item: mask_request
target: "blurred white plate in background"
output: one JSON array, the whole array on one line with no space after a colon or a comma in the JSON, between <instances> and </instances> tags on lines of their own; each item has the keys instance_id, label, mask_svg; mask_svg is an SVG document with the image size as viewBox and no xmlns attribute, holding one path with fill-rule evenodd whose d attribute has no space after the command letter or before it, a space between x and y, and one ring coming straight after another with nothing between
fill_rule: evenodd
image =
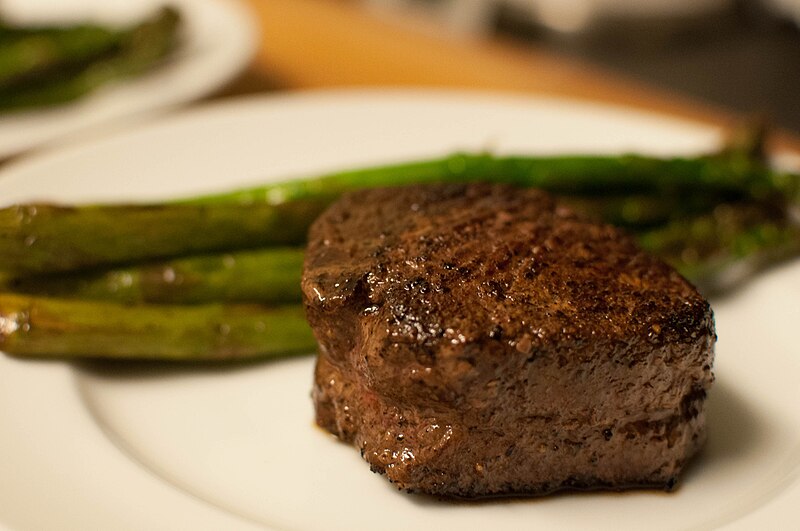
<instances>
[{"instance_id":1,"label":"blurred white plate in background","mask_svg":"<svg viewBox=\"0 0 800 531\"><path fill-rule=\"evenodd\" d=\"M135 2L119 0L3 0L0 5L3 15L13 22L26 23L73 23L89 19L112 24L122 24L139 19L165 3L175 6L184 18L180 47L170 59L149 73L104 86L81 100L53 108L0 115L0 159L49 142L73 140L97 132L98 126L120 125L124 119L141 118L159 111L200 98L220 88L244 68L252 57L257 44L257 30L241 4L233 0L142 0Z\"/></svg>"},{"instance_id":2,"label":"blurred white plate in background","mask_svg":"<svg viewBox=\"0 0 800 531\"><path fill-rule=\"evenodd\" d=\"M800 261L765 274L727 299L714 301L719 337L716 367L717 381L709 396L709 444L685 475L677 492L582 493L524 500L453 504L397 492L384 478L371 473L354 448L340 444L314 426L310 394L312 357L239 366L201 367L113 363L74 364L58 361L21 361L0 354L0 523L19 530L110 529L170 530L177 529L238 531L259 528L300 530L535 529L583 530L790 529L800 519L800 360L796 330L800 317ZM4 203L35 199L71 201L154 200L363 165L436 156L456 150L539 153L640 151L657 154L691 153L715 148L720 132L704 126L618 108L556 100L452 92L342 91L261 97L206 106L100 140L28 158L0 171L0 195Z\"/></svg>"}]
</instances>

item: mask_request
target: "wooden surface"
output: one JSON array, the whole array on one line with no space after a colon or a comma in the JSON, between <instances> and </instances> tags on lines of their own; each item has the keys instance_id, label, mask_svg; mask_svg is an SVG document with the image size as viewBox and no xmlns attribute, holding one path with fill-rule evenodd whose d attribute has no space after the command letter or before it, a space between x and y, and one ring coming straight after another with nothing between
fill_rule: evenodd
<instances>
[{"instance_id":1,"label":"wooden surface","mask_svg":"<svg viewBox=\"0 0 800 531\"><path fill-rule=\"evenodd\" d=\"M357 86L393 86L456 87L576 98L628 106L725 127L738 122L745 118L704 103L638 83L595 67L530 47L496 40L458 38L441 34L434 28L410 17L377 16L353 1L337 0L239 0L250 8L262 31L259 49L250 69L237 83L236 89L247 92L263 89L296 89ZM800 139L781 131L774 139L773 147L800 150Z\"/></svg>"}]
</instances>

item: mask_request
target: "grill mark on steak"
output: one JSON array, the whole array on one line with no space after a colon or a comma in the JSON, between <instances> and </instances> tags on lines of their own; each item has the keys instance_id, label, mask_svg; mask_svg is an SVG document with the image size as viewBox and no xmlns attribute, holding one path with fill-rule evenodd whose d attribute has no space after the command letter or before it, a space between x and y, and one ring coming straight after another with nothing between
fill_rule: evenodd
<instances>
[{"instance_id":1,"label":"grill mark on steak","mask_svg":"<svg viewBox=\"0 0 800 531\"><path fill-rule=\"evenodd\" d=\"M344 197L319 218L311 230L302 284L308 317L320 345L313 394L318 424L359 449L372 468L403 489L446 496L467 497L546 493L564 488L621 488L637 484L671 489L683 465L700 446L705 438L704 397L714 378L711 371L715 336L711 309L694 288L669 267L638 249L633 240L613 227L591 223L559 205L542 192L495 185L473 184L420 186L360 191Z\"/></svg>"}]
</instances>

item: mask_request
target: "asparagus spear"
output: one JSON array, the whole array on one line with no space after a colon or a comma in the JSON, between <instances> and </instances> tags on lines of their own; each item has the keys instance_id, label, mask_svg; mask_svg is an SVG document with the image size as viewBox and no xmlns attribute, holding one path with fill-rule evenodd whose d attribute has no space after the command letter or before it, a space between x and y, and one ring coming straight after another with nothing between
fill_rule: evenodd
<instances>
[{"instance_id":1,"label":"asparagus spear","mask_svg":"<svg viewBox=\"0 0 800 531\"><path fill-rule=\"evenodd\" d=\"M337 173L305 181L292 181L233 193L202 197L182 202L153 205L88 206L69 208L41 205L23 205L0 210L0 255L5 256L0 271L8 276L68 270L138 260L225 249L249 248L280 243L299 243L313 218L339 193L354 188L426 182L485 180L535 186L563 195L594 196L636 194L677 201L681 209L690 197L705 197L711 203L744 198L754 198L784 208L798 208L800 176L772 172L765 167L730 163L724 158L702 157L694 159L660 159L637 156L607 157L500 157L460 154L435 160Z\"/></svg>"},{"instance_id":2,"label":"asparagus spear","mask_svg":"<svg viewBox=\"0 0 800 531\"><path fill-rule=\"evenodd\" d=\"M86 357L191 361L266 358L314 352L315 343L300 306L269 308L253 305L200 305L196 306L144 305L128 306L114 303L67 300L0 294L0 349L11 355L26 357Z\"/></svg>"},{"instance_id":3,"label":"asparagus spear","mask_svg":"<svg viewBox=\"0 0 800 531\"><path fill-rule=\"evenodd\" d=\"M298 248L269 248L260 250L197 256L160 262L153 262L100 271L80 271L72 273L26 277L12 280L5 288L15 292L41 296L93 300L105 300L126 303L149 303L194 304L208 302L255 302L269 304L297 302L301 299L300 282L304 251Z\"/></svg>"},{"instance_id":4,"label":"asparagus spear","mask_svg":"<svg viewBox=\"0 0 800 531\"><path fill-rule=\"evenodd\" d=\"M160 262L153 262L100 271L91 270L14 279L5 286L7 290L32 295L89 300L103 300L127 303L153 303L190 304L218 302L292 303L300 300L300 279L304 252L298 248L268 248L259 250L196 256ZM670 263L707 294L720 292L765 266L800 252L800 230L755 205L719 205L713 212L678 219L640 230L637 234L642 247ZM625 207L632 207L636 215L651 204L647 197L642 203L624 203Z\"/></svg>"},{"instance_id":5,"label":"asparagus spear","mask_svg":"<svg viewBox=\"0 0 800 531\"><path fill-rule=\"evenodd\" d=\"M0 87L4 88L27 79L37 79L49 70L62 74L70 67L74 68L118 49L124 39L124 33L100 26L82 25L56 32L43 30L20 33L13 38L7 36L0 44Z\"/></svg>"},{"instance_id":6,"label":"asparagus spear","mask_svg":"<svg viewBox=\"0 0 800 531\"><path fill-rule=\"evenodd\" d=\"M304 241L307 227L331 200L319 198L277 205L257 204L245 208L240 205L227 203L203 205L144 205L64 207L44 204L32 204L0 209L0 273L8 277L15 277L97 267L103 265L232 249L258 248L263 246L293 244Z\"/></svg>"},{"instance_id":7,"label":"asparagus spear","mask_svg":"<svg viewBox=\"0 0 800 531\"><path fill-rule=\"evenodd\" d=\"M43 204L18 205L0 210L0 275L7 277L38 276L156 258L214 251L224 251L272 245L302 243L312 221L334 198L319 195L313 199L299 199L275 205L259 202L243 205L225 202L148 205L102 205L71 207ZM605 198L569 199L576 207L607 222L631 227L661 223L680 213L695 212L698 207L695 201L659 199L651 196L615 196ZM43 285L51 286L59 281L42 278ZM118 276L125 277L130 271L119 271ZM78 277L69 285L85 281ZM96 273L94 283L102 282Z\"/></svg>"},{"instance_id":8,"label":"asparagus spear","mask_svg":"<svg viewBox=\"0 0 800 531\"><path fill-rule=\"evenodd\" d=\"M176 41L179 18L178 12L170 8L163 8L157 15L124 33L119 46L119 52L95 61L90 61L73 71L53 69L52 75L33 76L21 83L16 83L0 89L0 112L62 103L74 100L113 80L140 74L154 65L160 60L173 48Z\"/></svg>"},{"instance_id":9,"label":"asparagus spear","mask_svg":"<svg viewBox=\"0 0 800 531\"><path fill-rule=\"evenodd\" d=\"M652 195L632 194L593 196L561 195L559 199L577 211L593 219L625 228L634 232L639 232L666 224L673 220L701 214L709 211L719 204L719 198L697 195L689 197L670 196L660 197Z\"/></svg>"},{"instance_id":10,"label":"asparagus spear","mask_svg":"<svg viewBox=\"0 0 800 531\"><path fill-rule=\"evenodd\" d=\"M684 219L676 219L665 225L640 233L638 237L641 246L671 264L708 295L725 291L758 270L800 253L800 229L778 213L759 204L719 204L712 212Z\"/></svg>"},{"instance_id":11,"label":"asparagus spear","mask_svg":"<svg viewBox=\"0 0 800 531\"><path fill-rule=\"evenodd\" d=\"M264 202L275 204L296 199L338 194L358 188L448 182L487 181L542 188L556 194L584 196L619 194L649 194L661 197L669 195L687 197L704 194L723 200L751 198L800 204L800 176L775 171L746 157L706 156L691 158L657 158L638 155L604 156L570 155L546 157L512 156L500 157L489 154L456 153L443 158L339 172L312 178L265 185L236 191L202 196L181 201L190 204L233 202L248 204Z\"/></svg>"}]
</instances>

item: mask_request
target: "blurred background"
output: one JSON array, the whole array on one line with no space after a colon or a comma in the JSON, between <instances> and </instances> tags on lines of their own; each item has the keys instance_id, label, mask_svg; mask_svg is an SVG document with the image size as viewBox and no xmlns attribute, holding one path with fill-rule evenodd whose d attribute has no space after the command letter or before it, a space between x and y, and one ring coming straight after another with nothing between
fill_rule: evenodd
<instances>
[{"instance_id":1,"label":"blurred background","mask_svg":"<svg viewBox=\"0 0 800 531\"><path fill-rule=\"evenodd\" d=\"M374 86L452 87L574 98L628 106L727 127L744 119L763 118L783 129L776 144L799 147L800 119L800 0L362 0L108 0L2 0L0 10L0 160L49 143L82 138L191 103L255 93L335 87ZM34 37L22 48L19 28L54 27L63 24L84 32L68 51L74 56L61 59ZM174 6L178 21L163 16L156 22L156 12L165 5ZM79 28L84 23L102 28Z\"/></svg>"},{"instance_id":2,"label":"blurred background","mask_svg":"<svg viewBox=\"0 0 800 531\"><path fill-rule=\"evenodd\" d=\"M800 29L800 0L642 0L638 1L614 0L365 0L366 4L387 14L406 11L429 18L443 29L455 35L508 40L517 44L601 66L612 72L748 114L763 114L781 125L800 131Z\"/></svg>"}]
</instances>

